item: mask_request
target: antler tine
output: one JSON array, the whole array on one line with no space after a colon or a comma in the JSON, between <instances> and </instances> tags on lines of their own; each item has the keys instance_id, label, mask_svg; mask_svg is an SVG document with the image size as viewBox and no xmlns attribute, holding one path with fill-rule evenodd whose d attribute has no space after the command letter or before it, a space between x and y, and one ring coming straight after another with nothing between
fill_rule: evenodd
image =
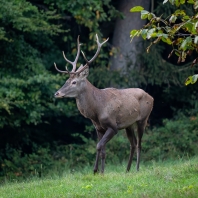
<instances>
[{"instance_id":1,"label":"antler tine","mask_svg":"<svg viewBox=\"0 0 198 198\"><path fill-rule=\"evenodd\" d=\"M98 48L94 56L89 62L90 64L94 59L95 61L95 59L98 55L103 44L107 42L109 38L107 38L104 42L100 43L99 40L97 33L96 36L96 40L98 47Z\"/></svg>"},{"instance_id":2,"label":"antler tine","mask_svg":"<svg viewBox=\"0 0 198 198\"><path fill-rule=\"evenodd\" d=\"M69 61L66 57L64 51L62 51L63 55L63 56L66 61L67 62L73 65L73 62Z\"/></svg>"},{"instance_id":3,"label":"antler tine","mask_svg":"<svg viewBox=\"0 0 198 198\"><path fill-rule=\"evenodd\" d=\"M88 61L83 52L81 50L81 54L82 53L87 65L90 65L91 61L92 63L98 55L103 44L107 42L109 38L107 38L104 42L100 43L99 40L97 33L96 36L96 40L98 47L96 52L92 59Z\"/></svg>"},{"instance_id":4,"label":"antler tine","mask_svg":"<svg viewBox=\"0 0 198 198\"><path fill-rule=\"evenodd\" d=\"M66 71L70 73L73 72L71 73L75 72L77 63L80 53L80 46L81 44L79 42L79 37L78 35L77 42L77 49L78 49L76 57L74 62L71 61L66 58L64 51L62 52L63 54L63 56L66 61L66 62L70 63L73 67L71 72L67 71L69 70Z\"/></svg>"},{"instance_id":5,"label":"antler tine","mask_svg":"<svg viewBox=\"0 0 198 198\"><path fill-rule=\"evenodd\" d=\"M89 62L86 57L83 51L81 49L81 52L85 60L87 65L89 65Z\"/></svg>"},{"instance_id":6,"label":"antler tine","mask_svg":"<svg viewBox=\"0 0 198 198\"><path fill-rule=\"evenodd\" d=\"M80 37L78 34L77 42L77 46L78 52L77 50L77 55L74 62L73 63L73 67L72 72L75 72L77 63L80 53L80 48L81 44L79 42L79 37Z\"/></svg>"},{"instance_id":7,"label":"antler tine","mask_svg":"<svg viewBox=\"0 0 198 198\"><path fill-rule=\"evenodd\" d=\"M97 33L96 35L96 39L97 43L101 46L100 47L110 39L108 37L104 42L100 43L99 44L99 39Z\"/></svg>"},{"instance_id":8,"label":"antler tine","mask_svg":"<svg viewBox=\"0 0 198 198\"><path fill-rule=\"evenodd\" d=\"M57 67L55 61L54 63L55 68L58 72L62 73L66 73L66 74L70 73L66 68L66 71L59 70Z\"/></svg>"}]
</instances>

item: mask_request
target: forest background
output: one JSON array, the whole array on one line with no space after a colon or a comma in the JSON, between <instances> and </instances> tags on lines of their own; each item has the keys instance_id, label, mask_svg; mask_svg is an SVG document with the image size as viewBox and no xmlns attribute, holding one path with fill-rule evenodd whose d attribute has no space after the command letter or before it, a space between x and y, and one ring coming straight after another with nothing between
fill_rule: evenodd
<instances>
[{"instance_id":1,"label":"forest background","mask_svg":"<svg viewBox=\"0 0 198 198\"><path fill-rule=\"evenodd\" d=\"M79 34L82 48L88 58L92 57L96 49L95 34L97 33L101 39L109 37L109 42L103 47L97 60L91 65L89 79L98 89L112 86L117 88L140 87L154 97L155 102L153 110L149 120L149 125L143 137L143 152L141 161L171 159L180 156L195 156L198 148L198 133L197 112L198 108L197 93L197 84L185 87L184 82L187 77L197 72L196 66L190 67L192 61L194 57L193 53L185 62L177 64L177 56L168 57L172 47L160 42L155 46L150 48L150 52L146 53L146 48L150 42L141 40L130 43L130 33L126 30L121 32L129 39L129 43L133 48L130 56L125 57L125 64L118 68L112 64L120 52L120 48L115 45L119 42L121 30L115 26L128 18L135 26L142 22L139 14L139 20L133 20L134 13L130 13L131 4L124 4L129 12L123 13L121 8L124 3L132 1L106 0L101 1L95 0L73 0L61 1L45 0L41 1L35 0L28 1L24 0L0 0L0 115L0 178L14 178L45 174L52 170L60 172L67 168L73 171L78 168L93 164L95 157L95 150L97 138L91 122L79 114L74 99L67 99L55 100L53 95L65 82L67 76L57 73L52 63L56 62L60 69L64 69L66 63L62 55L63 50L69 60L73 60L76 54L76 39ZM129 142L122 131L107 144L107 163L120 163L128 159L129 152ZM167 16L176 8L170 4L164 4L159 0L153 0L150 5L144 1L133 1L133 6L146 4L155 14ZM79 64L85 61L79 57ZM190 6L185 8L190 10Z\"/></svg>"}]
</instances>

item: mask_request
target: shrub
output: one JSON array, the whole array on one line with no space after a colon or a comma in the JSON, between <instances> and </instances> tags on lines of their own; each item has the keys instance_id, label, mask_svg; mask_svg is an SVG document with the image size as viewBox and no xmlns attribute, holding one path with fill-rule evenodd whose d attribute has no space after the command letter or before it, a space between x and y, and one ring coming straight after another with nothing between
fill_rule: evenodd
<instances>
[{"instance_id":1,"label":"shrub","mask_svg":"<svg viewBox=\"0 0 198 198\"><path fill-rule=\"evenodd\" d=\"M160 159L161 160L180 157L186 155L192 156L196 155L196 152L198 148L198 124L197 120L198 118L195 116L187 117L183 115L179 115L181 116L177 116L174 120L170 120L166 119L163 122L163 126L159 127L156 127L144 134L143 143L143 159L147 161L148 160L154 159L156 160Z\"/></svg>"},{"instance_id":2,"label":"shrub","mask_svg":"<svg viewBox=\"0 0 198 198\"><path fill-rule=\"evenodd\" d=\"M81 140L85 143L79 144L57 145L41 147L33 143L33 151L29 154L23 154L20 149L17 150L7 146L4 152L1 152L0 157L0 176L1 178L5 177L9 179L16 178L23 178L29 176L40 176L50 174L60 174L66 170L74 171L79 168L92 165L93 167L95 158L97 142L91 138L87 138L83 135ZM156 160L177 159L175 158L186 156L195 156L198 149L198 123L197 121L198 117L194 116L190 116L188 117L181 114L173 120L163 120L163 126L146 130L143 136L141 162L145 161ZM119 133L107 144L106 149L107 156L106 163L110 163L119 164L124 161L128 160L130 149L130 144L124 132L119 130Z\"/></svg>"}]
</instances>

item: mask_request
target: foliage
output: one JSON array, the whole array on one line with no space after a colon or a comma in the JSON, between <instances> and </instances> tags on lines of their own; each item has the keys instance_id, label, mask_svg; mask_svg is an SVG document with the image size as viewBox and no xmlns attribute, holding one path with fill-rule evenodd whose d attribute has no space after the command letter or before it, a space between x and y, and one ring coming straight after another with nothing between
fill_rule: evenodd
<instances>
[{"instance_id":1,"label":"foliage","mask_svg":"<svg viewBox=\"0 0 198 198\"><path fill-rule=\"evenodd\" d=\"M82 48L90 59L96 48L96 44L93 40L93 36L97 31L102 37L102 33L99 29L99 26L102 22L111 20L120 14L111 3L110 1L106 1L98 3L95 1L81 1L77 2L71 1L39 1L35 0L27 1L23 0L11 1L0 0L1 5L0 10L0 43L1 47L0 64L1 68L0 79L0 131L0 149L4 149L7 143L14 148L19 148L23 150L28 146L27 152L31 152L31 141L40 144L51 143L54 141L60 141L68 143L76 138L72 136L72 132L82 127L82 132L88 122L79 115L74 100L63 100L55 101L52 94L63 84L66 79L64 75L56 74L53 65L53 61L60 65L64 65L64 60L61 54L62 50L66 51L67 57L72 60L76 53L76 39L78 34L81 34L81 42L86 43ZM100 61L102 65L107 65L107 55L102 53L95 63L96 64ZM100 82L99 86L104 88L104 82ZM101 68L102 73L106 69L106 67ZM83 14L84 18L77 18ZM87 20L92 16L94 20ZM77 116L71 120L69 120L72 116ZM81 8L85 9L90 8L86 12ZM90 31L94 31L88 37ZM106 83L111 83L108 79ZM78 126L76 128L70 125ZM81 57L79 61L83 61ZM63 133L63 126L65 130Z\"/></svg>"},{"instance_id":2,"label":"foliage","mask_svg":"<svg viewBox=\"0 0 198 198\"><path fill-rule=\"evenodd\" d=\"M1 67L0 82L0 110L1 114L0 119L0 148L3 153L6 143L15 148L24 149L26 146L31 151L30 141L42 142L44 138L41 136L47 136L48 140L50 139L50 133L43 135L43 131L42 128L49 128L49 124L55 117L59 117L65 115L69 117L77 114L74 104L70 100L66 106L63 101L56 103L53 98L52 92L53 94L58 88L60 83L63 82L63 76L53 74L48 70L49 66L46 65L47 60L51 60L53 52L57 47L52 48L53 42L51 38L62 32L67 32L61 28L61 25L56 23L60 16L53 11L46 11L40 10L35 6L30 3L23 0L17 1L1 1L1 15L0 24L3 28L5 33L4 38L0 40L1 49L0 62Z\"/></svg>"},{"instance_id":3,"label":"foliage","mask_svg":"<svg viewBox=\"0 0 198 198\"><path fill-rule=\"evenodd\" d=\"M159 127L156 127L151 130L148 130L143 139L143 159L147 160L156 159L158 158L159 160L170 159L170 158L175 159L179 156L187 155L190 156L195 156L197 152L198 146L198 133L197 116L190 116L188 117L181 114L174 119L176 120L167 120L167 119L163 121L163 126Z\"/></svg>"},{"instance_id":4,"label":"foliage","mask_svg":"<svg viewBox=\"0 0 198 198\"><path fill-rule=\"evenodd\" d=\"M92 138L88 138L84 135L80 135L77 133L73 136L78 136L81 140L81 144L77 144L59 145L55 144L51 147L48 143L46 147L33 144L31 153L25 153L20 149L14 149L8 145L3 153L0 154L0 161L1 165L0 170L0 176L1 178L5 177L9 179L16 178L25 178L31 176L43 176L49 174L52 170L59 174L65 170L75 171L80 168L82 169L86 166L93 166L96 152L96 141ZM173 120L163 120L163 126L159 127L155 127L152 129L147 129L143 136L141 164L150 160L160 161L172 159L177 159L178 157L189 156L196 156L196 152L198 148L198 131L197 116L190 115L186 116L180 114ZM106 145L106 165L107 169L110 164L115 164L120 165L128 160L130 149L130 145L125 133L121 131ZM134 156L133 163L134 165L136 156Z\"/></svg>"},{"instance_id":5,"label":"foliage","mask_svg":"<svg viewBox=\"0 0 198 198\"><path fill-rule=\"evenodd\" d=\"M193 53L197 53L198 36L197 35L198 23L197 14L196 12L198 8L197 1L193 0L186 1L170 0L169 2L176 7L171 15L167 16L156 16L154 13L144 10L144 8L140 6L133 7L130 11L133 12L141 12L141 19L146 19L149 21L144 27L139 30L132 30L130 34L132 39L136 36L142 36L143 39L153 40L147 48L147 52L149 52L151 46L161 41L162 41L173 47L172 52L168 55L169 59L173 53L178 56L178 63L186 61L187 56L191 56ZM187 85L192 82L193 84L196 77L188 78L185 84ZM198 61L197 56L192 62L193 67ZM163 3L164 4L168 2L168 0L164 0Z\"/></svg>"},{"instance_id":6,"label":"foliage","mask_svg":"<svg viewBox=\"0 0 198 198\"><path fill-rule=\"evenodd\" d=\"M54 157L53 149L62 156L69 157L70 167L74 166L78 161L80 165L86 162L92 152L82 154L81 157L77 157L80 153L82 146L77 144L84 142L79 135L81 132L86 138L87 136L94 137L88 133L83 133L84 129L90 127L90 122L80 116L74 100L69 99L56 101L52 95L65 81L67 77L57 73L53 66L53 62L57 62L58 65L64 66L65 62L61 52L64 50L68 58L72 60L76 53L76 41L77 35L81 35L80 39L83 44L82 48L88 58L92 57L96 50L95 33L103 37L100 26L105 22L111 22L115 17L121 15L110 1L63 1L56 1L18 0L14 1L8 0L0 0L0 43L1 47L0 52L0 135L0 175L6 175L11 178L17 176L24 177L31 174L40 174L42 166L43 175L54 167L61 170L65 158ZM108 53L102 53L106 50L104 47L99 57L93 64L93 67L100 62L102 66L97 69L99 75L95 76L93 68L89 79L100 88L110 84L111 79L106 78L104 81L96 81L101 78L101 73L106 75L108 58ZM70 155L74 149L75 151L74 155ZM79 63L83 60L80 56ZM75 142L75 144L69 145L71 142Z\"/></svg>"},{"instance_id":7,"label":"foliage","mask_svg":"<svg viewBox=\"0 0 198 198\"><path fill-rule=\"evenodd\" d=\"M73 172L64 172L61 176L51 172L48 176L41 179L34 177L23 182L18 182L17 180L7 181L2 185L0 187L1 195L3 198L12 197L30 197L28 198L47 197L51 198L54 197L113 197L118 198L122 197L126 198L133 197L155 197L153 198L162 197L196 197L198 192L197 177L197 173L198 169L197 164L197 158L185 160L181 158L179 160L166 162L157 163L153 161L150 164L142 165L141 170L137 173L134 169L129 173L125 174L125 166L114 164L110 166L104 175L93 175L93 173L87 170L88 166L86 169Z\"/></svg>"},{"instance_id":8,"label":"foliage","mask_svg":"<svg viewBox=\"0 0 198 198\"><path fill-rule=\"evenodd\" d=\"M54 2L53 0L44 0L44 3L49 4L51 8L55 9L59 9L58 10L59 13L64 13L64 15L68 15L72 16L79 25L82 25L86 27L90 30L90 38L94 37L96 32L98 32L98 29L101 22L106 21L110 21L111 19L121 15L121 13L117 10L115 8L111 2L110 0L100 1L85 0L77 1L64 1L64 2L60 0Z\"/></svg>"},{"instance_id":9,"label":"foliage","mask_svg":"<svg viewBox=\"0 0 198 198\"><path fill-rule=\"evenodd\" d=\"M196 75L190 76L188 77L185 82L185 85L192 84L193 84L197 81L198 77L198 74L194 74Z\"/></svg>"}]
</instances>

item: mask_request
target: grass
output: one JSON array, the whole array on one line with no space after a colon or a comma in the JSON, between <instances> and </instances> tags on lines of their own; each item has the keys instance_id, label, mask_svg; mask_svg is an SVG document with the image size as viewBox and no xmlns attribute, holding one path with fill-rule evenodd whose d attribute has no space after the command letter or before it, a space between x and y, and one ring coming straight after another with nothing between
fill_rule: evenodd
<instances>
[{"instance_id":1,"label":"grass","mask_svg":"<svg viewBox=\"0 0 198 198\"><path fill-rule=\"evenodd\" d=\"M107 165L104 176L99 174L94 176L90 167L85 169L81 172L68 173L66 172L61 176L57 176L55 175L41 179L35 178L28 179L22 182L13 181L4 183L0 187L0 198L90 198L98 198L96 197L106 198L110 197L115 198L131 197L140 198L158 198L162 197L175 198L186 197L192 198L198 196L198 157L186 160L182 160L160 163L153 162L147 165L141 164L140 171L136 172L133 163L133 167L130 173L125 173L125 165Z\"/></svg>"}]
</instances>

